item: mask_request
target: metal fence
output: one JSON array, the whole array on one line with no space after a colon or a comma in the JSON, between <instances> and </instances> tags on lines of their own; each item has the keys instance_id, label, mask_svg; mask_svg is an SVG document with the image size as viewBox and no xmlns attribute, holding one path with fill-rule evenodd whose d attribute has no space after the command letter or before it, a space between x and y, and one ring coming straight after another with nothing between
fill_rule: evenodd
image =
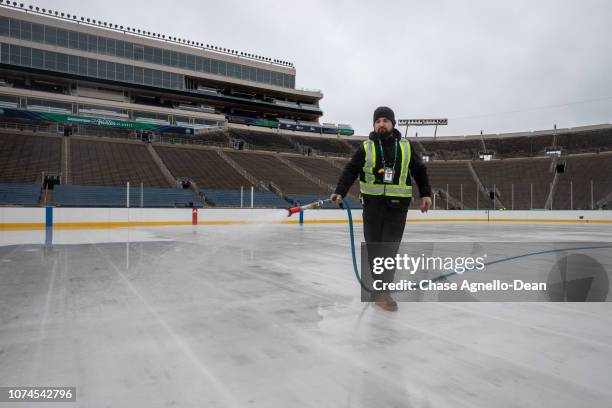
<instances>
[{"instance_id":1,"label":"metal fence","mask_svg":"<svg viewBox=\"0 0 612 408\"><path fill-rule=\"evenodd\" d=\"M612 196L612 190L609 183L598 182L594 180L568 180L556 184L526 183L515 183L500 185L480 186L476 184L472 185L457 185L433 186L432 191L433 209L457 210L491 209L496 210L525 210L536 209L559 210L605 210L611 208Z\"/></svg>"}]
</instances>

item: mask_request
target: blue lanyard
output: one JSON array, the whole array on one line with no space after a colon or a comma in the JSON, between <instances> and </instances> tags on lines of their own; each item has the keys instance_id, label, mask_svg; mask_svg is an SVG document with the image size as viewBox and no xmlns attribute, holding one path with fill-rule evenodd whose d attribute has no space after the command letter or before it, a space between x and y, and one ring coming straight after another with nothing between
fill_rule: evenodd
<instances>
[{"instance_id":1,"label":"blue lanyard","mask_svg":"<svg viewBox=\"0 0 612 408\"><path fill-rule=\"evenodd\" d=\"M378 141L379 149L383 166L384 167L386 167L386 163L384 154L381 141L380 140ZM395 170L395 167L397 159L397 149L399 142L396 141L395 145L394 146L394 158L393 167Z\"/></svg>"}]
</instances>

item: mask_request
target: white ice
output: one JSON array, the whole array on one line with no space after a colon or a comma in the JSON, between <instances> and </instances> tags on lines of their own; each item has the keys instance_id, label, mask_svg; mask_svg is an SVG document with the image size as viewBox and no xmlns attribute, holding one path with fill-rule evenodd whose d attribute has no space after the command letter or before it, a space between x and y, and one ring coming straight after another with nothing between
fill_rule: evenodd
<instances>
[{"instance_id":1,"label":"white ice","mask_svg":"<svg viewBox=\"0 0 612 408\"><path fill-rule=\"evenodd\" d=\"M43 231L1 232L0 240L0 386L77 386L77 402L53 407L473 407L612 407L612 308L609 303L401 303L398 313L388 313L362 302L352 269L346 224L282 225L278 224L119 229L115 230L56 230L51 237ZM470 239L520 241L612 241L610 226L577 224L408 223L405 241ZM357 237L361 239L361 225L356 226ZM22 403L18 407L42 405Z\"/></svg>"}]
</instances>

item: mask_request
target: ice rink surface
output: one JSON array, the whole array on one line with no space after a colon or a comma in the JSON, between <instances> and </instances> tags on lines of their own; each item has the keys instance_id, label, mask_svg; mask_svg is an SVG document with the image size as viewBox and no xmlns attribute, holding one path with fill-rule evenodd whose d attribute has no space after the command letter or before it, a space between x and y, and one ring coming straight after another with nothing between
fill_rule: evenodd
<instances>
[{"instance_id":1,"label":"ice rink surface","mask_svg":"<svg viewBox=\"0 0 612 408\"><path fill-rule=\"evenodd\" d=\"M360 300L360 292L353 273L346 224L308 224L302 227L295 225L239 225L92 230L0 231L0 386L77 386L77 403L54 403L53 407L313 407L612 407L612 306L608 303L400 303L398 313L388 313ZM474 223L408 223L404 241L502 240L507 241L612 241L610 225L580 224ZM13 406L43 406L38 403L20 403ZM356 224L356 235L361 240L361 224Z\"/></svg>"}]
</instances>

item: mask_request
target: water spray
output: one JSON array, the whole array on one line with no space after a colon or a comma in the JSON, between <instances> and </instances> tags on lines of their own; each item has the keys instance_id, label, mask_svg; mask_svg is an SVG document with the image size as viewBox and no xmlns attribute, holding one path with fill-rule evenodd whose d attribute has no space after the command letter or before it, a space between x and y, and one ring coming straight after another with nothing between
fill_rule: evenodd
<instances>
[{"instance_id":1,"label":"water spray","mask_svg":"<svg viewBox=\"0 0 612 408\"><path fill-rule=\"evenodd\" d=\"M318 200L303 206L297 206L287 209L288 213L288 217L295 213L298 213L305 210L314 209L318 209L322 208L325 203L330 202L331 202L331 199L326 199L324 200Z\"/></svg>"}]
</instances>

